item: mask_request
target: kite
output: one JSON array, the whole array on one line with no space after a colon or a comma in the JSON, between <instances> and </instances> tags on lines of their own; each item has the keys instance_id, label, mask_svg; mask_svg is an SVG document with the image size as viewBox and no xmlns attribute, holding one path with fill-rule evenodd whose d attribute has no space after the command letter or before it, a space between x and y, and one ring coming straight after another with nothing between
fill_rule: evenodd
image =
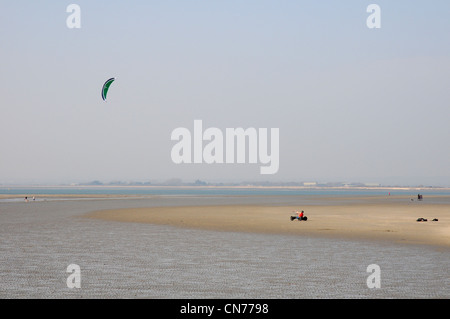
<instances>
[{"instance_id":1,"label":"kite","mask_svg":"<svg viewBox=\"0 0 450 319\"><path fill-rule=\"evenodd\" d=\"M110 86L115 80L117 78L109 78L103 85L101 95L103 100L106 101L107 94Z\"/></svg>"}]
</instances>

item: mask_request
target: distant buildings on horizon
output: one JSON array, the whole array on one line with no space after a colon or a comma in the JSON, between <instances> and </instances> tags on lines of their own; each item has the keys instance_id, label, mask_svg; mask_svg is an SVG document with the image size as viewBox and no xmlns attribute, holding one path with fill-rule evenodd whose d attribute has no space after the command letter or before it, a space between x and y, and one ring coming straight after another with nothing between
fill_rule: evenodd
<instances>
[{"instance_id":1,"label":"distant buildings on horizon","mask_svg":"<svg viewBox=\"0 0 450 319\"><path fill-rule=\"evenodd\" d=\"M445 189L450 188L450 185L396 184L385 184L370 182L324 182L310 181L294 182L252 181L230 182L225 182L218 181L214 182L210 182L198 179L192 182L186 182L179 178L173 178L163 181L122 181L118 180L114 181L106 181L94 180L89 182L55 183L4 183L0 182L0 186L7 187L41 186L44 187L65 187L102 186L106 187L110 186L121 187L133 186L138 187L140 186L155 187L159 186L164 187L183 187L187 186L206 187L283 187L322 188L340 188L344 187L357 188L432 188Z\"/></svg>"},{"instance_id":2,"label":"distant buildings on horizon","mask_svg":"<svg viewBox=\"0 0 450 319\"><path fill-rule=\"evenodd\" d=\"M185 182L181 179L175 178L160 182L156 181L137 182L135 181L122 181L102 182L97 180L85 183L72 183L67 186L197 186L224 187L228 186L255 187L309 187L313 188L318 187L326 187L330 188L335 187L359 187L363 188L390 187L402 187L425 188L446 188L442 186L420 185L384 185L380 183L345 182L328 182L324 183L311 181L305 182L284 182L256 181L250 182L251 181L236 182L208 182L198 179L193 182Z\"/></svg>"}]
</instances>

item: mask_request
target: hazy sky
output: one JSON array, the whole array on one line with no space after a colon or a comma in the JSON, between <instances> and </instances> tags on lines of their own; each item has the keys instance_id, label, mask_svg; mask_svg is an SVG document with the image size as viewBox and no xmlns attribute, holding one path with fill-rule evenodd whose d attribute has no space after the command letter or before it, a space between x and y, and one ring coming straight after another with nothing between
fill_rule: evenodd
<instances>
[{"instance_id":1,"label":"hazy sky","mask_svg":"<svg viewBox=\"0 0 450 319\"><path fill-rule=\"evenodd\" d=\"M354 181L399 184L450 185L450 1L377 1L226 0L181 1L2 1L0 6L0 183L57 183L122 180L151 181L181 178L186 181L201 179L207 181ZM260 164L173 164L170 153L175 142L169 139L174 128L185 127L192 130L195 119L202 119L204 128L280 128L279 172L273 175L260 175ZM366 7L373 2L381 7L381 29L368 29ZM81 7L81 28L68 29L66 6L76 3ZM102 101L100 93L103 82L111 77L118 77L110 89L107 102Z\"/></svg>"}]
</instances>

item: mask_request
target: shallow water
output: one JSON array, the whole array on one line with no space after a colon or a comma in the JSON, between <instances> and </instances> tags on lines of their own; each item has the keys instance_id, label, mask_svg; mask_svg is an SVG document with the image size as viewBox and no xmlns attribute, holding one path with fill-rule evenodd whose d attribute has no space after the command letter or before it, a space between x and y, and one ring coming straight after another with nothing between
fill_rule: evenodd
<instances>
[{"instance_id":1,"label":"shallow water","mask_svg":"<svg viewBox=\"0 0 450 319\"><path fill-rule=\"evenodd\" d=\"M450 298L450 280L449 275L450 249L427 246L413 246L364 241L360 242L291 236L206 231L145 224L112 222L82 218L82 214L99 209L172 205L212 205L224 203L247 203L278 202L272 198L256 198L250 197L225 197L161 197L140 199L76 200L6 203L0 204L0 298ZM81 267L81 289L68 289L66 281L70 274L65 271L71 263ZM366 270L369 264L380 265L381 288L368 288L366 281L370 274ZM279 198L280 203L287 198Z\"/></svg>"}]
</instances>

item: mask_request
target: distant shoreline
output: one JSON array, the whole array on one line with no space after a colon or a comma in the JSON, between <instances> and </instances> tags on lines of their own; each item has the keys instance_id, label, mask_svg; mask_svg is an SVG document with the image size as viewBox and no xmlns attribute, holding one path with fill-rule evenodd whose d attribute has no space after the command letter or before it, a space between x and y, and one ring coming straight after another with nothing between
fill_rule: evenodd
<instances>
[{"instance_id":1,"label":"distant shoreline","mask_svg":"<svg viewBox=\"0 0 450 319\"><path fill-rule=\"evenodd\" d=\"M0 185L0 188L34 188L39 189L52 188L71 189L76 188L80 189L87 188L97 189L102 188L146 188L150 189L154 188L179 189L296 189L309 190L307 189L316 190L388 190L433 190L450 191L450 187L428 186L430 187L400 186L378 186L380 187L372 186L270 186L248 185L179 185L181 186L173 185L158 185L153 185Z\"/></svg>"},{"instance_id":2,"label":"distant shoreline","mask_svg":"<svg viewBox=\"0 0 450 319\"><path fill-rule=\"evenodd\" d=\"M77 186L61 185L57 186L53 185L39 185L16 186L0 186L0 200L4 201L24 199L26 202L26 196L30 200L34 195L41 200L48 198L78 198L95 198L99 199L104 198L132 198L158 196L259 196L295 196L318 197L338 196L341 197L364 196L384 196L392 198L399 197L408 198L412 200L416 199L418 194L425 195L425 199L435 196L450 196L450 188L429 188L407 187L322 187L300 186L259 186L247 185L225 186L161 186L153 185L137 186L131 185L127 186L123 185L95 185Z\"/></svg>"}]
</instances>

